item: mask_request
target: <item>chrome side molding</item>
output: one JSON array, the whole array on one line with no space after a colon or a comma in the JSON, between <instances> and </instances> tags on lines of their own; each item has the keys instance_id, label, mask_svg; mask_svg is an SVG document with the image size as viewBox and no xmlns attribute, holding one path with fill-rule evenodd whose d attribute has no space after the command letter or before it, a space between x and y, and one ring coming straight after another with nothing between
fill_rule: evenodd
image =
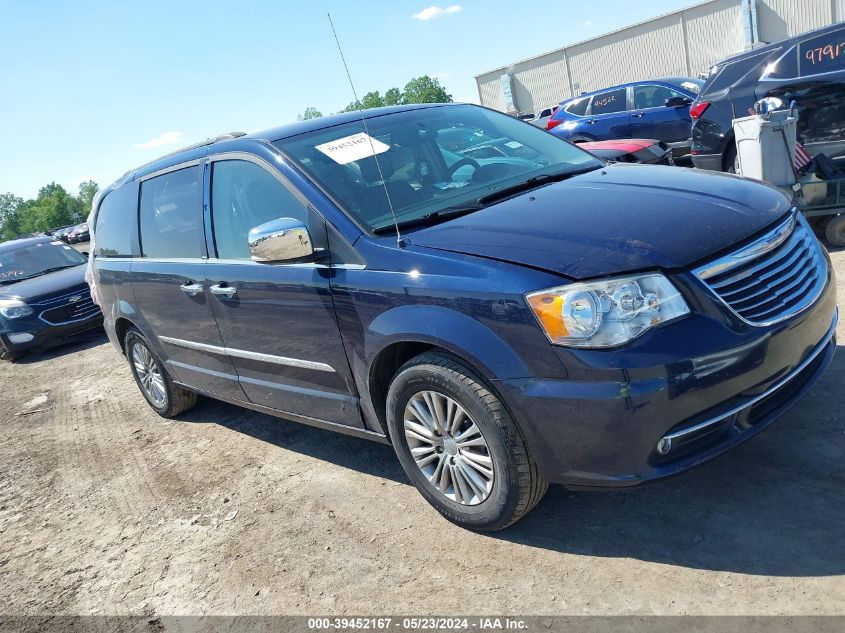
<instances>
[{"instance_id":1,"label":"chrome side molding","mask_svg":"<svg viewBox=\"0 0 845 633\"><path fill-rule=\"evenodd\" d=\"M319 362L280 356L207 344L165 336L157 337L161 342L189 349L220 355L240 358L318 371L332 372L336 371L331 365Z\"/></svg>"}]
</instances>

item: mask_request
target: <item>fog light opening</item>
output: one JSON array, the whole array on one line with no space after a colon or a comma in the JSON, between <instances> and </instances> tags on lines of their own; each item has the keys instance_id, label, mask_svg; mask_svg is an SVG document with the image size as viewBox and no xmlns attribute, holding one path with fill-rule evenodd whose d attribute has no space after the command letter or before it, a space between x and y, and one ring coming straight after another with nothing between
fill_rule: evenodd
<instances>
[{"instance_id":1,"label":"fog light opening","mask_svg":"<svg viewBox=\"0 0 845 633\"><path fill-rule=\"evenodd\" d=\"M671 438L663 437L657 444L656 450L658 454L662 455L666 455L671 451L672 447L672 442Z\"/></svg>"},{"instance_id":2,"label":"fog light opening","mask_svg":"<svg viewBox=\"0 0 845 633\"><path fill-rule=\"evenodd\" d=\"M10 342L16 344L29 342L33 340L34 336L33 334L25 332L20 333L11 333L7 335Z\"/></svg>"}]
</instances>

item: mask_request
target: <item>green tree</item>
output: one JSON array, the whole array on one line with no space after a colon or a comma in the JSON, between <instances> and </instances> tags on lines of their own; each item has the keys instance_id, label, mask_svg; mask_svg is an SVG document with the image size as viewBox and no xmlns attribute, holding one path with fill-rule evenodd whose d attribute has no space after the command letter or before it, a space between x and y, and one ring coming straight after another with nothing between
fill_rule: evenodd
<instances>
[{"instance_id":1,"label":"green tree","mask_svg":"<svg viewBox=\"0 0 845 633\"><path fill-rule=\"evenodd\" d=\"M37 197L33 200L28 200L18 206L18 214L20 218L19 230L24 233L41 232L53 228L74 223L81 221L83 213L81 200L70 194L60 185L54 182L41 188Z\"/></svg>"},{"instance_id":2,"label":"green tree","mask_svg":"<svg viewBox=\"0 0 845 633\"><path fill-rule=\"evenodd\" d=\"M453 101L452 96L448 94L438 80L434 79L427 75L422 76L411 80L405 86L402 96L402 100L404 104L427 103L448 103Z\"/></svg>"},{"instance_id":3,"label":"green tree","mask_svg":"<svg viewBox=\"0 0 845 633\"><path fill-rule=\"evenodd\" d=\"M297 116L297 121L303 121L318 118L323 116L322 112L321 112L314 107L310 106L305 109L303 113Z\"/></svg>"},{"instance_id":4,"label":"green tree","mask_svg":"<svg viewBox=\"0 0 845 633\"><path fill-rule=\"evenodd\" d=\"M99 190L98 184L91 179L80 184L78 197L80 201L81 213L86 216L90 213L94 197Z\"/></svg>"},{"instance_id":5,"label":"green tree","mask_svg":"<svg viewBox=\"0 0 845 633\"><path fill-rule=\"evenodd\" d=\"M384 96L383 101L383 105L388 106L400 105L402 102L402 94L399 89L394 87L387 90Z\"/></svg>"},{"instance_id":6,"label":"green tree","mask_svg":"<svg viewBox=\"0 0 845 633\"><path fill-rule=\"evenodd\" d=\"M23 199L10 193L0 195L0 241L10 240L20 234L20 219L18 210L23 203Z\"/></svg>"}]
</instances>

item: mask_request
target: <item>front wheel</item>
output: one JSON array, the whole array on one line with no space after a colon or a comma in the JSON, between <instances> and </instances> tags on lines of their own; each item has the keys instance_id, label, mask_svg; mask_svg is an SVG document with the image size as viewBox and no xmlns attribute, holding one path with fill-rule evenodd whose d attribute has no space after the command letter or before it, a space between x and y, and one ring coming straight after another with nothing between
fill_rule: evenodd
<instances>
[{"instance_id":1,"label":"front wheel","mask_svg":"<svg viewBox=\"0 0 845 633\"><path fill-rule=\"evenodd\" d=\"M845 214L841 214L831 218L827 223L825 230L825 237L830 245L840 247L845 245Z\"/></svg>"},{"instance_id":2,"label":"front wheel","mask_svg":"<svg viewBox=\"0 0 845 633\"><path fill-rule=\"evenodd\" d=\"M461 526L482 531L500 530L516 522L538 503L547 489L517 427L499 399L489 391L475 374L452 356L441 352L428 352L413 359L400 368L389 389L387 400L388 425L392 442L405 472L425 499L447 519Z\"/></svg>"}]
</instances>

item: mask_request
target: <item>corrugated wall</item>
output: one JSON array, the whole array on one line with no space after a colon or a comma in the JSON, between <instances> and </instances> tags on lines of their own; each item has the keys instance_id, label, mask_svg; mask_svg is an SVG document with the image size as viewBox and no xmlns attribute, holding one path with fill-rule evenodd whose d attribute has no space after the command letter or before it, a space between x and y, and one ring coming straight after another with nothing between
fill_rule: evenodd
<instances>
[{"instance_id":1,"label":"corrugated wall","mask_svg":"<svg viewBox=\"0 0 845 633\"><path fill-rule=\"evenodd\" d=\"M629 81L664 75L686 74L686 66L682 25L676 14L601 37L599 41L590 41L570 47L566 50L568 55L574 93L587 92Z\"/></svg>"},{"instance_id":2,"label":"corrugated wall","mask_svg":"<svg viewBox=\"0 0 845 633\"><path fill-rule=\"evenodd\" d=\"M712 65L730 54L744 49L744 41L742 28L740 3L735 0L720 0L687 9L683 13L687 38L686 42L690 65L690 74L694 75L708 71Z\"/></svg>"},{"instance_id":3,"label":"corrugated wall","mask_svg":"<svg viewBox=\"0 0 845 633\"><path fill-rule=\"evenodd\" d=\"M758 0L758 26L759 36L762 41L774 42L817 28L831 24L834 20L832 14L834 3L829 0Z\"/></svg>"},{"instance_id":4,"label":"corrugated wall","mask_svg":"<svg viewBox=\"0 0 845 633\"><path fill-rule=\"evenodd\" d=\"M630 81L670 75L696 75L707 70L713 63L745 49L742 29L741 0L710 0L701 4L562 49L491 71L476 77L481 104L505 111L500 76L506 72L511 73L514 101L518 112L534 112L576 94ZM758 28L761 41L774 41L845 19L845 0L758 0Z\"/></svg>"}]
</instances>

